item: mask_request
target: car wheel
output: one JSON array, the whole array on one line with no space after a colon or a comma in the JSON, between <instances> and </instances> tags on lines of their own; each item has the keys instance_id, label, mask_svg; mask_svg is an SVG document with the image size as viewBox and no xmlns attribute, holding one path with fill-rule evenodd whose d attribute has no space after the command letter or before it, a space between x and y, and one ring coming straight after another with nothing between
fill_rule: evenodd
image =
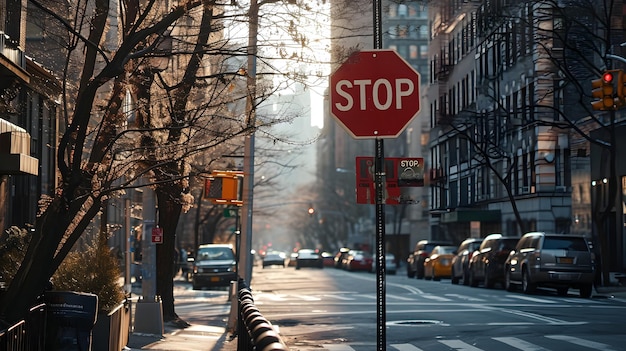
<instances>
[{"instance_id":1,"label":"car wheel","mask_svg":"<svg viewBox=\"0 0 626 351\"><path fill-rule=\"evenodd\" d=\"M451 273L451 283L454 284L459 284L459 278L457 277L456 276L454 269L455 268L452 268Z\"/></svg>"},{"instance_id":2,"label":"car wheel","mask_svg":"<svg viewBox=\"0 0 626 351\"><path fill-rule=\"evenodd\" d=\"M488 266L485 267L484 276L484 283L485 287L489 289L493 289L495 285L494 281L491 278L490 279Z\"/></svg>"},{"instance_id":3,"label":"car wheel","mask_svg":"<svg viewBox=\"0 0 626 351\"><path fill-rule=\"evenodd\" d=\"M557 294L560 296L567 296L567 295L569 288L567 287L561 287L557 288Z\"/></svg>"},{"instance_id":4,"label":"car wheel","mask_svg":"<svg viewBox=\"0 0 626 351\"><path fill-rule=\"evenodd\" d=\"M468 286L470 282L469 279L469 273L468 269L464 269L462 277L463 283L463 285Z\"/></svg>"},{"instance_id":5,"label":"car wheel","mask_svg":"<svg viewBox=\"0 0 626 351\"><path fill-rule=\"evenodd\" d=\"M415 276L415 271L414 271L410 269L410 265L408 266L407 267L407 277L410 278L414 278Z\"/></svg>"},{"instance_id":6,"label":"car wheel","mask_svg":"<svg viewBox=\"0 0 626 351\"><path fill-rule=\"evenodd\" d=\"M535 288L535 284L534 284L530 281L530 277L527 269L523 267L522 276L522 289L525 294L531 294L534 292Z\"/></svg>"},{"instance_id":7,"label":"car wheel","mask_svg":"<svg viewBox=\"0 0 626 351\"><path fill-rule=\"evenodd\" d=\"M581 285L579 289L580 291L580 296L583 298L590 298L592 294L593 287L592 284L583 284L585 285Z\"/></svg>"},{"instance_id":8,"label":"car wheel","mask_svg":"<svg viewBox=\"0 0 626 351\"><path fill-rule=\"evenodd\" d=\"M472 287L477 287L479 282L478 281L475 276L475 274L471 268L469 271L469 285Z\"/></svg>"},{"instance_id":9,"label":"car wheel","mask_svg":"<svg viewBox=\"0 0 626 351\"><path fill-rule=\"evenodd\" d=\"M511 281L510 272L508 268L507 268L505 272L505 289L510 292L516 291L515 290L515 286Z\"/></svg>"},{"instance_id":10,"label":"car wheel","mask_svg":"<svg viewBox=\"0 0 626 351\"><path fill-rule=\"evenodd\" d=\"M416 272L416 278L419 279L424 279L425 275L423 268L421 272L420 273L418 269Z\"/></svg>"}]
</instances>

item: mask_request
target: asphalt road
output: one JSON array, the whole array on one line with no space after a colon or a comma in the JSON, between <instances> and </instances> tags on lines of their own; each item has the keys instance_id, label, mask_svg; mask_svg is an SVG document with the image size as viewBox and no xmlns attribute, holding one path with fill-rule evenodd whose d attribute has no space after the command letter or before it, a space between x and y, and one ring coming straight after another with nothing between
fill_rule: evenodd
<instances>
[{"instance_id":1,"label":"asphalt road","mask_svg":"<svg viewBox=\"0 0 626 351\"><path fill-rule=\"evenodd\" d=\"M255 267L251 287L256 305L264 316L274 325L291 351L376 351L378 338L384 340L386 350L408 351L431 350L495 350L499 351L516 350L626 350L626 324L623 317L626 312L626 293L606 294L595 292L591 299L579 298L577 290L571 290L568 296L559 296L552 290L539 290L535 295L526 295L519 292L508 292L500 288L490 289L451 284L447 279L437 282L407 278L402 270L385 278L385 311L386 327L384 337L379 335L377 318L378 310L375 274L364 272L348 272L332 268L319 269L311 268L296 269L277 267L267 268ZM175 289L176 313L195 326L225 326L229 320L230 305L228 288L194 291L189 283L177 279ZM226 334L184 329L154 345L140 348L158 350L216 350L206 344L224 338ZM219 342L223 350L236 350L236 343ZM180 339L187 341L183 348L173 348L172 344Z\"/></svg>"},{"instance_id":2,"label":"asphalt road","mask_svg":"<svg viewBox=\"0 0 626 351\"><path fill-rule=\"evenodd\" d=\"M601 350L605 351L626 349L626 324L623 317L626 313L626 299L609 297L596 294L590 299L579 298L577 290L571 290L568 296L561 297L551 290L541 290L532 296L517 292L508 292L500 288L490 289L451 284L447 279L436 282L408 278L399 271L398 275L385 277L386 349L404 351L433 350L499 350ZM295 270L291 267L255 268L251 285L257 307L278 329L286 344L293 350L312 351L376 350L379 333L376 327L378 311L375 274L364 272L348 272L332 268Z\"/></svg>"}]
</instances>

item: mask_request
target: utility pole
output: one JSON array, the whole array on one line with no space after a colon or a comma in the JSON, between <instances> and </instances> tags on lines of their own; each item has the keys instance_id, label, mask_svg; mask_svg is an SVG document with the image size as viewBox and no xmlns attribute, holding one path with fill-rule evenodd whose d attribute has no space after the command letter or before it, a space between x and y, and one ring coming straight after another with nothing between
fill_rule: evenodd
<instances>
[{"instance_id":1,"label":"utility pole","mask_svg":"<svg viewBox=\"0 0 626 351\"><path fill-rule=\"evenodd\" d=\"M244 173L243 194L241 252L244 254L240 254L242 273L241 277L249 284L251 280L252 266L252 258L250 254L252 242L252 224L253 202L254 174L254 156L255 140L256 118L256 65L257 45L258 23L258 5L257 0L251 0L248 16L249 18L249 38L247 51L248 55L247 70L247 87L248 91L246 103L246 123L251 132L245 137L244 154Z\"/></svg>"}]
</instances>

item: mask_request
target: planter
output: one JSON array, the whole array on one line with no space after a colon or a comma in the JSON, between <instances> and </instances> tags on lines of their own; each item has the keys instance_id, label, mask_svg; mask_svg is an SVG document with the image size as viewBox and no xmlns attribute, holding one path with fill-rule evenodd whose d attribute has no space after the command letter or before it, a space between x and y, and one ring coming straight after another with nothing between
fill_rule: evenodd
<instances>
[{"instance_id":1,"label":"planter","mask_svg":"<svg viewBox=\"0 0 626 351\"><path fill-rule=\"evenodd\" d=\"M112 311L109 314L100 312L97 317L97 320L92 331L92 351L119 351L124 350L128 342L131 324L130 305L130 301L126 300L119 305Z\"/></svg>"}]
</instances>

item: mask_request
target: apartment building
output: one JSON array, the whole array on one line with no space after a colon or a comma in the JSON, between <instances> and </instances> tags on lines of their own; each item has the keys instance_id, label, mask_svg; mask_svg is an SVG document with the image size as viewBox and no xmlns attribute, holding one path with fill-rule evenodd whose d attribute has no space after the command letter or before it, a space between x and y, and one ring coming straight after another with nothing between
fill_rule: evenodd
<instances>
[{"instance_id":1,"label":"apartment building","mask_svg":"<svg viewBox=\"0 0 626 351\"><path fill-rule=\"evenodd\" d=\"M594 67L605 68L601 59L592 49L606 44L591 45L591 32L582 31L582 25L567 27L571 16L597 30L600 26L582 11L577 12L554 8L559 2L551 3L503 0L491 1L472 1L451 0L432 3L429 9L432 39L429 52L430 76L427 101L430 115L431 209L430 224L433 238L459 241L466 237L479 237L495 231L515 236L525 231L572 232L587 234L595 239L598 235L592 225L591 173L600 180L600 172L592 172L593 161L590 157L589 139L580 135L599 127L596 121L606 121L608 114L603 112L597 116L589 108L590 81L597 76ZM612 241L619 247L623 246L622 227L613 233ZM610 26L622 26L623 11L617 10ZM621 114L617 110L611 123L615 124ZM603 168L607 166L596 163L595 167Z\"/></svg>"}]
</instances>

